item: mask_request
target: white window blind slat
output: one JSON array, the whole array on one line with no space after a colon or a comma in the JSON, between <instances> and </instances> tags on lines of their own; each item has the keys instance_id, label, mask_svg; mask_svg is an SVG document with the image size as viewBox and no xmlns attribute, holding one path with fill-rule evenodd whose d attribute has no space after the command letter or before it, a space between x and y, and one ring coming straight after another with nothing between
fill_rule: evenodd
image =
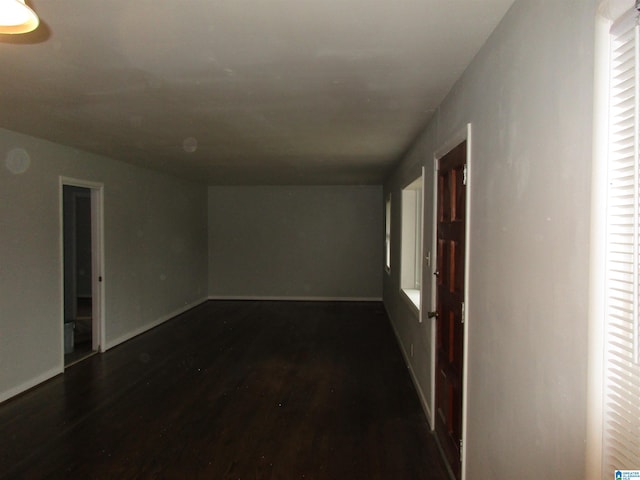
<instances>
[{"instance_id":1,"label":"white window blind slat","mask_svg":"<svg viewBox=\"0 0 640 480\"><path fill-rule=\"evenodd\" d=\"M626 119L621 119L620 124L616 126L619 130L614 131L613 130L612 135L620 135L622 131L623 132L630 128L633 128L634 124L634 118L632 114L630 113Z\"/></svg>"},{"instance_id":2,"label":"white window blind slat","mask_svg":"<svg viewBox=\"0 0 640 480\"><path fill-rule=\"evenodd\" d=\"M629 62L629 70L623 75L619 75L613 79L613 88L624 92L632 93L634 88L633 63Z\"/></svg>"},{"instance_id":3,"label":"white window blind slat","mask_svg":"<svg viewBox=\"0 0 640 480\"><path fill-rule=\"evenodd\" d=\"M614 149L613 153L616 153L616 156L621 157L626 157L630 156L633 152L626 152L626 149L633 145L627 142L629 141L624 139L618 141L616 137L620 137L620 132L614 132L612 142Z\"/></svg>"},{"instance_id":4,"label":"white window blind slat","mask_svg":"<svg viewBox=\"0 0 640 480\"><path fill-rule=\"evenodd\" d=\"M617 102L613 105L618 108L624 107L628 107L630 102L634 99L634 87L623 88L629 82L623 78L614 79L612 80L613 88L618 96ZM633 75L631 71L629 71L629 75ZM615 84L617 79L617 85Z\"/></svg>"},{"instance_id":5,"label":"white window blind slat","mask_svg":"<svg viewBox=\"0 0 640 480\"><path fill-rule=\"evenodd\" d=\"M626 160L628 161L628 158L632 156L635 149L627 151L631 148L635 146L626 139L617 140L617 137L621 137L620 131L612 134L615 136L612 140L612 145L613 149L611 153L616 157L616 159L622 162L622 165L627 165ZM620 166L617 167L620 168Z\"/></svg>"},{"instance_id":6,"label":"white window blind slat","mask_svg":"<svg viewBox=\"0 0 640 480\"><path fill-rule=\"evenodd\" d=\"M629 50L623 52L623 56L619 58L614 62L614 66L616 69L616 74L612 78L612 85L614 89L620 88L620 84L628 79L632 77L634 67L635 53L631 47Z\"/></svg>"}]
</instances>

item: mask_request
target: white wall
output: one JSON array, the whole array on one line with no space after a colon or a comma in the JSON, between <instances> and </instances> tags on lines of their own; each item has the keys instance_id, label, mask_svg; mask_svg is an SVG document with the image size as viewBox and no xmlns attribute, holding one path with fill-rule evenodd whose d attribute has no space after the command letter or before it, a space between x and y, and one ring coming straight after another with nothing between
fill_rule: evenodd
<instances>
[{"instance_id":1,"label":"white wall","mask_svg":"<svg viewBox=\"0 0 640 480\"><path fill-rule=\"evenodd\" d=\"M209 187L209 296L214 297L249 298L346 298L380 299L382 294L383 243L384 239L382 188L378 186L267 186L263 187Z\"/></svg>"},{"instance_id":2,"label":"white wall","mask_svg":"<svg viewBox=\"0 0 640 480\"><path fill-rule=\"evenodd\" d=\"M466 480L584 478L585 448L589 227L595 7L594 0L571 0L553 1L525 0L517 1L443 103L421 137L386 184L384 191L399 199L400 188L418 174L421 165L427 165L426 186L432 185L432 155L469 121L472 125L470 256L468 303L468 427L466 440ZM430 323L420 325L399 296L399 258L400 204L395 201L392 216L392 274L384 282L384 300L404 350L415 344L411 367L427 402L431 394L431 347ZM432 204L425 207L425 249L431 249L432 227ZM430 296L431 276L426 276L426 294ZM425 198L433 199L429 186Z\"/></svg>"},{"instance_id":3,"label":"white wall","mask_svg":"<svg viewBox=\"0 0 640 480\"><path fill-rule=\"evenodd\" d=\"M1 401L63 370L61 257L60 252L60 175L104 184L104 222L106 347L110 347L143 331L189 306L206 299L207 266L206 186L193 184L119 162L4 130L0 130L0 400ZM16 148L23 148L31 158L29 168L23 173L11 173L8 153Z\"/></svg>"}]
</instances>

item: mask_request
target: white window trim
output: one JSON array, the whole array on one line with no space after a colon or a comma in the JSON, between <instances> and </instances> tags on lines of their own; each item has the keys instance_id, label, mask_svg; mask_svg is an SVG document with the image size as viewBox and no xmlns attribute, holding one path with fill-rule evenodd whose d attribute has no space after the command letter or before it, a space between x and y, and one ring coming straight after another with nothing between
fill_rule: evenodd
<instances>
[{"instance_id":1,"label":"white window trim","mask_svg":"<svg viewBox=\"0 0 640 480\"><path fill-rule=\"evenodd\" d=\"M402 211L402 228L401 251L400 284L402 295L419 316L421 310L422 296L421 288L422 280L422 263L424 216L424 167L420 175L402 189L401 207ZM410 228L405 224L408 220L412 222ZM411 235L410 239L405 238L407 234Z\"/></svg>"},{"instance_id":2,"label":"white window trim","mask_svg":"<svg viewBox=\"0 0 640 480\"><path fill-rule=\"evenodd\" d=\"M405 299L410 305L416 313L420 313L421 295L419 289L411 288L402 288L401 291Z\"/></svg>"},{"instance_id":3,"label":"white window trim","mask_svg":"<svg viewBox=\"0 0 640 480\"><path fill-rule=\"evenodd\" d=\"M415 219L416 231L414 252L415 250L414 269L414 284L416 289L420 292L422 281L422 262L421 262L423 247L423 227L424 205L424 185L422 182L420 189L416 190ZM421 177L423 183L424 176L423 174ZM418 305L419 303L419 296L418 298Z\"/></svg>"},{"instance_id":4,"label":"white window trim","mask_svg":"<svg viewBox=\"0 0 640 480\"><path fill-rule=\"evenodd\" d=\"M392 200L392 194L390 193L387 197L385 203L385 270L387 274L391 274L391 222Z\"/></svg>"}]
</instances>

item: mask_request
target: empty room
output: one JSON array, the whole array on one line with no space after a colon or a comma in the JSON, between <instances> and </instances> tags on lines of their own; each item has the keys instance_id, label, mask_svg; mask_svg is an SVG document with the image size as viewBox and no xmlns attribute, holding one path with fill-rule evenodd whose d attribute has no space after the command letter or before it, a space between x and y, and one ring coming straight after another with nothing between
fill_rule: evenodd
<instances>
[{"instance_id":1,"label":"empty room","mask_svg":"<svg viewBox=\"0 0 640 480\"><path fill-rule=\"evenodd\" d=\"M0 478L416 479L455 480L640 478L640 168L639 164L640 4L632 0L414 0L393 3L380 0L166 1L0 0L0 395Z\"/></svg>"}]
</instances>

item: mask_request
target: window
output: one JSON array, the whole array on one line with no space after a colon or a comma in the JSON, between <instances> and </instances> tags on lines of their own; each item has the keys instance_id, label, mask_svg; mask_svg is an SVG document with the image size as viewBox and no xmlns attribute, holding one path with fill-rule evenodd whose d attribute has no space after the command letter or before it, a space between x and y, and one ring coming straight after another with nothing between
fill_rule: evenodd
<instances>
[{"instance_id":1,"label":"window","mask_svg":"<svg viewBox=\"0 0 640 480\"><path fill-rule=\"evenodd\" d=\"M387 272L390 272L391 260L391 198L390 194L386 201L385 208L385 268Z\"/></svg>"},{"instance_id":2,"label":"window","mask_svg":"<svg viewBox=\"0 0 640 480\"><path fill-rule=\"evenodd\" d=\"M640 464L640 334L639 330L640 216L639 208L640 194L639 141L640 116L639 103L639 28L637 24L637 12L631 10L613 24L610 37L609 130L607 167L605 280L604 359L603 478L612 478L615 469L637 469Z\"/></svg>"},{"instance_id":3,"label":"window","mask_svg":"<svg viewBox=\"0 0 640 480\"><path fill-rule=\"evenodd\" d=\"M422 267L421 261L422 253L422 228L423 206L423 181L421 176L402 190L402 224L401 267L401 289L416 307L419 311L420 306Z\"/></svg>"}]
</instances>

